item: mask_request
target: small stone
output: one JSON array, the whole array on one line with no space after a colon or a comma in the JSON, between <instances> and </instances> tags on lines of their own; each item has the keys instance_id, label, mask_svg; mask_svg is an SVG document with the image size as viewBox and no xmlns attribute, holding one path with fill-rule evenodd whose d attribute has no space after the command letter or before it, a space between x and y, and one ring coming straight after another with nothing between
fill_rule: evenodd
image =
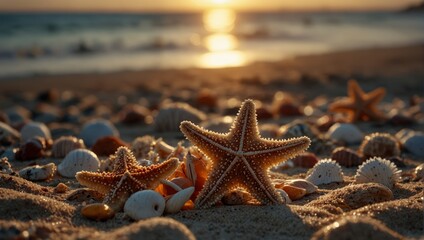
<instances>
[{"instance_id":1,"label":"small stone","mask_svg":"<svg viewBox=\"0 0 424 240\"><path fill-rule=\"evenodd\" d=\"M68 191L69 189L69 188L66 184L62 183L60 183L54 188L54 192L59 193L64 193Z\"/></svg>"}]
</instances>

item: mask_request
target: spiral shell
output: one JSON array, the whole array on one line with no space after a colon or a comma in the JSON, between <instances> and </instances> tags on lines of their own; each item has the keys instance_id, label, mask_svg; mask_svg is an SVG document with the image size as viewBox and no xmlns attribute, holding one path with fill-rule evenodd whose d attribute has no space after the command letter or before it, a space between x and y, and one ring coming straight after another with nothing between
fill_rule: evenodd
<instances>
[{"instance_id":1,"label":"spiral shell","mask_svg":"<svg viewBox=\"0 0 424 240\"><path fill-rule=\"evenodd\" d=\"M306 180L316 185L326 184L336 182L343 182L343 174L341 168L341 166L335 161L328 159L324 159L322 160L321 160L310 170L310 174L306 177Z\"/></svg>"},{"instance_id":2,"label":"spiral shell","mask_svg":"<svg viewBox=\"0 0 424 240\"><path fill-rule=\"evenodd\" d=\"M400 154L400 147L398 141L394 137L389 134L385 133L372 133L374 134L366 135L359 149L359 153L363 155L364 159L367 159L371 157L380 157L385 158L399 156Z\"/></svg>"},{"instance_id":3,"label":"spiral shell","mask_svg":"<svg viewBox=\"0 0 424 240\"><path fill-rule=\"evenodd\" d=\"M130 217L135 220L139 220L154 217L160 216L163 214L165 207L165 199L158 193L152 190L144 190L135 193L130 196L126 202L124 206L124 212Z\"/></svg>"},{"instance_id":4,"label":"spiral shell","mask_svg":"<svg viewBox=\"0 0 424 240\"><path fill-rule=\"evenodd\" d=\"M352 167L359 166L363 161L361 157L354 151L351 149L344 147L339 147L335 149L334 149L331 156L331 159L334 160L342 166L347 167Z\"/></svg>"},{"instance_id":5,"label":"spiral shell","mask_svg":"<svg viewBox=\"0 0 424 240\"><path fill-rule=\"evenodd\" d=\"M355 183L364 183L373 182L382 184L389 188L393 187L395 183L399 181L400 179L401 170L398 170L394 163L390 162L389 160L383 159L379 157L375 157L370 159L369 159L360 166L359 167L355 176Z\"/></svg>"},{"instance_id":6,"label":"spiral shell","mask_svg":"<svg viewBox=\"0 0 424 240\"><path fill-rule=\"evenodd\" d=\"M51 139L51 135L50 131L47 126L43 123L39 122L30 122L23 126L23 127L20 132L21 136L21 141L24 142L32 138L37 137L41 137L47 139Z\"/></svg>"},{"instance_id":7,"label":"spiral shell","mask_svg":"<svg viewBox=\"0 0 424 240\"><path fill-rule=\"evenodd\" d=\"M70 151L81 148L85 148L85 146L83 140L72 136L62 136L54 141L52 148L52 156L55 158L62 158L66 156Z\"/></svg>"},{"instance_id":8,"label":"spiral shell","mask_svg":"<svg viewBox=\"0 0 424 240\"><path fill-rule=\"evenodd\" d=\"M42 166L37 165L24 168L19 171L19 176L25 179L33 181L41 181L46 180L53 177L56 171L56 167L54 163L49 163L49 164Z\"/></svg>"},{"instance_id":9,"label":"spiral shell","mask_svg":"<svg viewBox=\"0 0 424 240\"><path fill-rule=\"evenodd\" d=\"M157 131L164 132L175 132L179 131L179 126L182 121L187 120L197 124L206 119L206 115L200 111L196 109L185 103L171 103L161 108L158 113L154 121L154 126Z\"/></svg>"},{"instance_id":10,"label":"spiral shell","mask_svg":"<svg viewBox=\"0 0 424 240\"><path fill-rule=\"evenodd\" d=\"M187 188L182 190L178 192L171 196L170 197L167 201L166 199L165 210L165 212L168 213L175 213L181 210L181 209L188 200L189 200L195 189L194 187L189 187Z\"/></svg>"},{"instance_id":11,"label":"spiral shell","mask_svg":"<svg viewBox=\"0 0 424 240\"><path fill-rule=\"evenodd\" d=\"M335 141L344 143L348 145L352 145L361 142L363 138L363 134L362 133L354 124L346 123L336 123L331 126L327 133L327 137Z\"/></svg>"},{"instance_id":12,"label":"spiral shell","mask_svg":"<svg viewBox=\"0 0 424 240\"><path fill-rule=\"evenodd\" d=\"M100 166L100 162L96 154L89 150L83 149L77 149L68 153L61 163L58 166L58 171L60 175L70 178L74 178L76 173L80 171L97 171Z\"/></svg>"},{"instance_id":13,"label":"spiral shell","mask_svg":"<svg viewBox=\"0 0 424 240\"><path fill-rule=\"evenodd\" d=\"M103 119L95 119L90 121L85 124L84 125L80 133L80 139L81 137L84 141L84 142L88 147L92 147L97 140L103 137L108 136L114 136L119 137L119 133L117 129L115 127L110 121Z\"/></svg>"}]
</instances>

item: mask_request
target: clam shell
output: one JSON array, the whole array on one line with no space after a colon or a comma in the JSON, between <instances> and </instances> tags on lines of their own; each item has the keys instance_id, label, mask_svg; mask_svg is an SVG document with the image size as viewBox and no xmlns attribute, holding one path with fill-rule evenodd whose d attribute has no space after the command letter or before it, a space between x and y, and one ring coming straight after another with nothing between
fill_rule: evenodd
<instances>
[{"instance_id":1,"label":"clam shell","mask_svg":"<svg viewBox=\"0 0 424 240\"><path fill-rule=\"evenodd\" d=\"M21 134L21 141L24 142L32 138L37 137L41 137L47 139L51 139L51 135L50 131L47 126L43 123L37 122L30 122L23 126L23 127L20 132Z\"/></svg>"},{"instance_id":2,"label":"clam shell","mask_svg":"<svg viewBox=\"0 0 424 240\"><path fill-rule=\"evenodd\" d=\"M9 162L7 157L4 157L0 159L0 171L1 173L5 173L8 174L13 173L13 170L10 163Z\"/></svg>"},{"instance_id":3,"label":"clam shell","mask_svg":"<svg viewBox=\"0 0 424 240\"><path fill-rule=\"evenodd\" d=\"M310 194L316 192L318 188L316 185L304 179L293 179L285 181L285 184L292 186L299 187L297 188L302 188L306 190L306 194Z\"/></svg>"},{"instance_id":4,"label":"clam shell","mask_svg":"<svg viewBox=\"0 0 424 240\"><path fill-rule=\"evenodd\" d=\"M286 204L291 203L292 201L289 196L284 190L280 189L276 189L276 191L282 198Z\"/></svg>"},{"instance_id":5,"label":"clam shell","mask_svg":"<svg viewBox=\"0 0 424 240\"><path fill-rule=\"evenodd\" d=\"M97 119L89 121L85 124L84 125L80 133L80 139L81 137L84 141L84 142L88 147L92 147L97 140L103 137L108 136L114 136L119 137L119 133L118 131L110 121L103 119Z\"/></svg>"},{"instance_id":6,"label":"clam shell","mask_svg":"<svg viewBox=\"0 0 424 240\"><path fill-rule=\"evenodd\" d=\"M62 158L66 156L69 152L76 149L85 148L85 146L83 140L72 136L62 136L54 141L52 148L52 156L55 158Z\"/></svg>"},{"instance_id":7,"label":"clam shell","mask_svg":"<svg viewBox=\"0 0 424 240\"><path fill-rule=\"evenodd\" d=\"M310 173L306 178L306 180L316 185L326 184L336 182L343 182L343 174L341 168L341 166L335 161L328 159L322 159L324 160L320 160L310 171Z\"/></svg>"},{"instance_id":8,"label":"clam shell","mask_svg":"<svg viewBox=\"0 0 424 240\"><path fill-rule=\"evenodd\" d=\"M289 197L292 201L300 199L306 195L306 189L293 186L289 185L285 185L282 187L282 191L283 190L287 193Z\"/></svg>"},{"instance_id":9,"label":"clam shell","mask_svg":"<svg viewBox=\"0 0 424 240\"><path fill-rule=\"evenodd\" d=\"M96 154L89 150L83 149L77 149L68 153L61 163L58 166L58 171L60 175L66 177L70 178L74 178L76 173L80 171L97 171L100 166L100 162Z\"/></svg>"},{"instance_id":10,"label":"clam shell","mask_svg":"<svg viewBox=\"0 0 424 240\"><path fill-rule=\"evenodd\" d=\"M373 182L382 184L389 188L393 187L395 183L399 181L400 179L401 170L398 170L394 163L393 163L388 160L377 157L366 160L362 165L360 165L355 176L355 183L364 183Z\"/></svg>"},{"instance_id":11,"label":"clam shell","mask_svg":"<svg viewBox=\"0 0 424 240\"><path fill-rule=\"evenodd\" d=\"M361 142L363 138L363 134L362 133L354 124L346 123L337 123L333 125L330 128L327 133L327 137L336 141L346 143L347 145L351 145L356 144Z\"/></svg>"},{"instance_id":12,"label":"clam shell","mask_svg":"<svg viewBox=\"0 0 424 240\"><path fill-rule=\"evenodd\" d=\"M371 157L380 157L385 158L399 156L400 154L400 147L398 142L396 138L395 138L389 134L385 133L375 133L365 136L365 137L359 149L359 153L364 157L362 158L367 159Z\"/></svg>"},{"instance_id":13,"label":"clam shell","mask_svg":"<svg viewBox=\"0 0 424 240\"><path fill-rule=\"evenodd\" d=\"M130 196L126 202L124 206L124 212L130 217L135 220L139 220L154 217L160 216L163 214L165 207L165 199L158 193L152 190L144 190L135 193Z\"/></svg>"},{"instance_id":14,"label":"clam shell","mask_svg":"<svg viewBox=\"0 0 424 240\"><path fill-rule=\"evenodd\" d=\"M187 188L182 190L178 192L173 195L166 201L165 208L165 212L168 213L175 213L181 210L181 209L184 205L190 198L194 191L195 190L194 187L189 187Z\"/></svg>"},{"instance_id":15,"label":"clam shell","mask_svg":"<svg viewBox=\"0 0 424 240\"><path fill-rule=\"evenodd\" d=\"M56 171L56 167L54 163L49 163L49 164L41 166L37 165L31 166L24 168L19 171L19 176L25 179L33 181L41 181L46 180L54 176L54 175Z\"/></svg>"},{"instance_id":16,"label":"clam shell","mask_svg":"<svg viewBox=\"0 0 424 240\"><path fill-rule=\"evenodd\" d=\"M5 123L4 123L0 121L0 142L7 141L11 141L18 140L21 138L21 134L17 131Z\"/></svg>"},{"instance_id":17,"label":"clam shell","mask_svg":"<svg viewBox=\"0 0 424 240\"><path fill-rule=\"evenodd\" d=\"M164 132L175 132L179 131L179 126L182 121L187 120L197 124L206 119L206 115L200 111L196 109L185 103L171 103L161 108L158 113L156 117L155 116L154 126L157 131Z\"/></svg>"},{"instance_id":18,"label":"clam shell","mask_svg":"<svg viewBox=\"0 0 424 240\"><path fill-rule=\"evenodd\" d=\"M91 204L84 206L81 210L81 214L85 217L92 220L100 221L104 221L114 217L115 214L112 208L111 209L108 205L101 203L93 203L95 204Z\"/></svg>"},{"instance_id":19,"label":"clam shell","mask_svg":"<svg viewBox=\"0 0 424 240\"><path fill-rule=\"evenodd\" d=\"M414 134L413 134L407 138L406 138L404 143L403 146L407 151L418 157L424 157L424 134L420 133L416 133Z\"/></svg>"},{"instance_id":20,"label":"clam shell","mask_svg":"<svg viewBox=\"0 0 424 240\"><path fill-rule=\"evenodd\" d=\"M414 175L414 180L424 180L424 164L422 164L420 165L415 168Z\"/></svg>"}]
</instances>

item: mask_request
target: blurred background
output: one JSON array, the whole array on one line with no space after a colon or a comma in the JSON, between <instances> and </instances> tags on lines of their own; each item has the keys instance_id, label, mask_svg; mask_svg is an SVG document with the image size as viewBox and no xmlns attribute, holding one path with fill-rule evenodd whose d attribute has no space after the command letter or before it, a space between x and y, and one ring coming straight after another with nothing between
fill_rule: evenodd
<instances>
[{"instance_id":1,"label":"blurred background","mask_svg":"<svg viewBox=\"0 0 424 240\"><path fill-rule=\"evenodd\" d=\"M379 47L399 46L424 42L424 14L422 1L412 0L362 0L350 1L328 0L302 0L296 1L274 0L194 0L178 1L162 0L152 1L148 0L109 2L94 0L55 1L51 0L0 0L0 78L40 74L95 72L107 72L127 70L182 68L194 67L207 68L215 68L241 66L257 61L273 61L301 55L315 54L342 50Z\"/></svg>"}]
</instances>

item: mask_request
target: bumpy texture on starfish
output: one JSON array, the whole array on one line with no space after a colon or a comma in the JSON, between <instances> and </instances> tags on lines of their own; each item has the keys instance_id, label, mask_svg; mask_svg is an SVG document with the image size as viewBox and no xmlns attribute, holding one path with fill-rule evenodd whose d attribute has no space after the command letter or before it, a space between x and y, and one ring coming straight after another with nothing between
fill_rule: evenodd
<instances>
[{"instance_id":1,"label":"bumpy texture on starfish","mask_svg":"<svg viewBox=\"0 0 424 240\"><path fill-rule=\"evenodd\" d=\"M79 183L106 195L104 202L106 204L116 211L120 211L130 195L135 192L146 189L152 189L158 186L161 179L164 179L169 176L175 171L179 164L178 158L172 158L162 163L145 167L138 164L131 151L126 147L119 147L115 153L114 166L113 171L100 173L83 171L77 173L76 178Z\"/></svg>"},{"instance_id":2,"label":"bumpy texture on starfish","mask_svg":"<svg viewBox=\"0 0 424 240\"><path fill-rule=\"evenodd\" d=\"M221 134L209 131L197 126L190 122L186 121L182 122L180 128L187 138L210 158L212 163L208 177L203 189L198 196L195 202L197 208L204 208L209 207L219 201L226 192L239 187L244 188L263 204L283 204L284 202L280 195L276 191L269 179L267 172L269 168L305 150L310 145L310 139L306 137L295 138L288 140L276 140L262 139L259 134L256 117L255 103L251 100L246 100L242 105L229 133L225 134Z\"/></svg>"},{"instance_id":3,"label":"bumpy texture on starfish","mask_svg":"<svg viewBox=\"0 0 424 240\"><path fill-rule=\"evenodd\" d=\"M378 103L381 101L385 94L385 88L378 88L368 93L364 93L364 92L355 80L350 80L348 83L348 97L341 100L330 105L330 111L337 112L344 112L348 114L348 122L354 122L360 120L382 120L385 118L383 113L380 112L377 108Z\"/></svg>"}]
</instances>

